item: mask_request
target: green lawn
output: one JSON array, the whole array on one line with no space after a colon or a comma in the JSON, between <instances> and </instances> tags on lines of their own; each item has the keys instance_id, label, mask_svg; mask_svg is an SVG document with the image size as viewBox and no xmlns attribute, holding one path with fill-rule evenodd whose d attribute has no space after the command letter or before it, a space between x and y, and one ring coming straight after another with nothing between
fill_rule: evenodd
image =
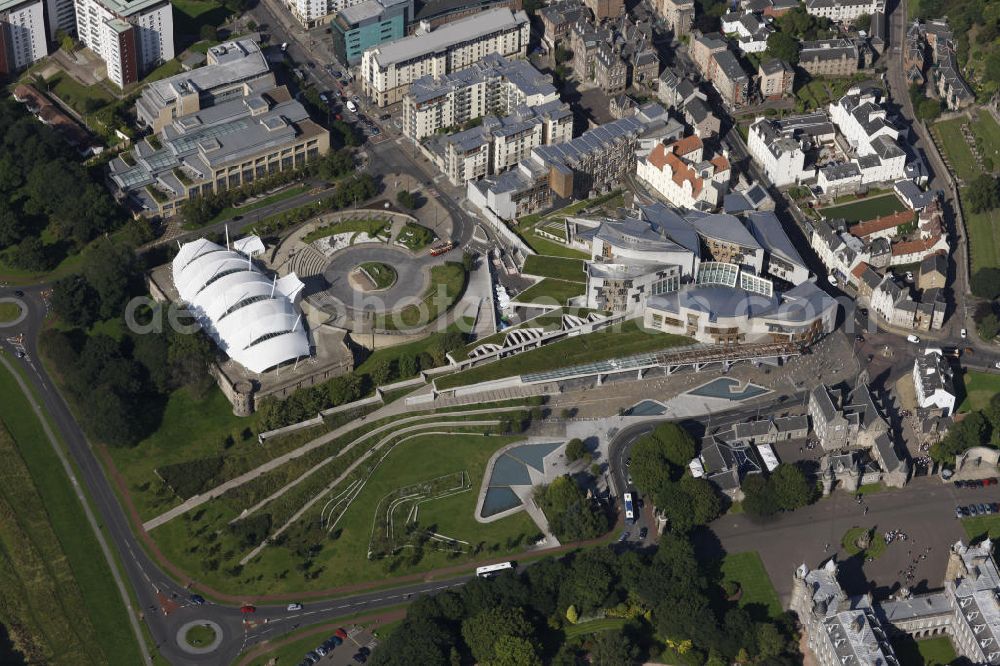
<instances>
[{"instance_id":1,"label":"green lawn","mask_svg":"<svg viewBox=\"0 0 1000 666\"><path fill-rule=\"evenodd\" d=\"M958 412L966 412L974 410L980 410L986 407L993 396L1000 392L1000 375L972 370L966 370L961 378L964 385L965 399L959 404Z\"/></svg>"},{"instance_id":2,"label":"green lawn","mask_svg":"<svg viewBox=\"0 0 1000 666\"><path fill-rule=\"evenodd\" d=\"M841 545L849 555L855 555L862 552L855 543L867 528L863 527L854 527L847 531L842 538ZM885 550L887 546L884 536L876 529L874 535L868 548L863 551L866 557L878 558Z\"/></svg>"},{"instance_id":3,"label":"green lawn","mask_svg":"<svg viewBox=\"0 0 1000 666\"><path fill-rule=\"evenodd\" d=\"M183 67L179 59L175 58L166 62L155 69L151 72L142 80L141 84L147 84L173 76L183 71Z\"/></svg>"},{"instance_id":4,"label":"green lawn","mask_svg":"<svg viewBox=\"0 0 1000 666\"><path fill-rule=\"evenodd\" d=\"M1000 515L994 514L993 515L969 517L961 519L962 526L971 542L977 541L987 536L994 540L1000 537Z\"/></svg>"},{"instance_id":5,"label":"green lawn","mask_svg":"<svg viewBox=\"0 0 1000 666\"><path fill-rule=\"evenodd\" d=\"M379 262L367 262L360 265L359 269L363 270L374 283L374 288L378 290L385 290L392 286L397 280L397 274L395 270L387 264Z\"/></svg>"},{"instance_id":6,"label":"green lawn","mask_svg":"<svg viewBox=\"0 0 1000 666\"><path fill-rule=\"evenodd\" d=\"M18 519L27 520L33 508L43 511L62 551L62 555L48 557L50 571L56 573L66 562L72 578L63 578L57 595L69 615L70 628L65 639L72 633L83 633L85 625L89 623L96 639L95 644L85 647L85 653L67 652L58 656L53 663L97 663L86 656L103 654L108 664L136 664L142 661L117 587L95 536L87 524L83 509L63 471L61 462L48 444L41 425L7 369L0 368L0 416L11 435L37 494L35 501L18 503ZM83 601L78 608L67 602L69 589L74 580ZM12 453L4 455L5 469L10 474L18 458ZM10 481L5 481L3 487L5 494L14 488Z\"/></svg>"},{"instance_id":7,"label":"green lawn","mask_svg":"<svg viewBox=\"0 0 1000 666\"><path fill-rule=\"evenodd\" d=\"M411 222L407 222L403 227L396 240L412 251L417 252L423 249L435 240L435 234L429 229L421 225Z\"/></svg>"},{"instance_id":8,"label":"green lawn","mask_svg":"<svg viewBox=\"0 0 1000 666\"><path fill-rule=\"evenodd\" d=\"M578 259L589 258L589 254L577 249L538 235L531 233L522 237L529 246L540 255L550 257L560 257Z\"/></svg>"},{"instance_id":9,"label":"green lawn","mask_svg":"<svg viewBox=\"0 0 1000 666\"><path fill-rule=\"evenodd\" d=\"M526 274L546 278L554 278L567 281L582 283L586 282L586 276L584 262L579 259L561 258L548 256L532 255L527 257L522 272Z\"/></svg>"},{"instance_id":10,"label":"green lawn","mask_svg":"<svg viewBox=\"0 0 1000 666\"><path fill-rule=\"evenodd\" d=\"M907 635L894 637L891 641L900 663L909 666L946 666L953 663L958 664L963 662L959 661L953 646L949 638L944 636L916 641Z\"/></svg>"},{"instance_id":11,"label":"green lawn","mask_svg":"<svg viewBox=\"0 0 1000 666\"><path fill-rule=\"evenodd\" d=\"M977 120L971 123L972 129L975 135L979 137L981 141L981 153L984 158L990 157L994 164L994 169L1000 168L1000 127L994 119L991 113L984 109L981 109L978 114Z\"/></svg>"},{"instance_id":12,"label":"green lawn","mask_svg":"<svg viewBox=\"0 0 1000 666\"><path fill-rule=\"evenodd\" d=\"M904 210L906 205L893 194L883 196L861 199L851 203L819 209L826 218L842 218L849 222L856 222L868 220L887 215Z\"/></svg>"},{"instance_id":13,"label":"green lawn","mask_svg":"<svg viewBox=\"0 0 1000 666\"><path fill-rule=\"evenodd\" d=\"M581 283L564 281L565 280L546 278L511 299L517 302L522 303L538 303L552 305L565 305L568 299L585 294L585 285Z\"/></svg>"},{"instance_id":14,"label":"green lawn","mask_svg":"<svg viewBox=\"0 0 1000 666\"><path fill-rule=\"evenodd\" d=\"M178 34L185 35L194 40L198 39L202 25L208 25L221 26L233 12L214 0L172 0L175 29Z\"/></svg>"},{"instance_id":15,"label":"green lawn","mask_svg":"<svg viewBox=\"0 0 1000 666\"><path fill-rule=\"evenodd\" d=\"M46 81L48 88L61 99L75 110L78 114L87 115L116 100L112 95L100 85L88 86L81 84L67 74L60 73Z\"/></svg>"},{"instance_id":16,"label":"green lawn","mask_svg":"<svg viewBox=\"0 0 1000 666\"><path fill-rule=\"evenodd\" d=\"M373 218L371 219L361 219L345 220L318 227L304 236L302 240L307 243L330 236L350 232L358 233L363 232L371 237L382 236L386 235L389 225L389 221L381 218Z\"/></svg>"},{"instance_id":17,"label":"green lawn","mask_svg":"<svg viewBox=\"0 0 1000 666\"><path fill-rule=\"evenodd\" d=\"M738 584L742 593L739 601L740 607L752 604L759 604L766 608L769 616L773 618L778 617L782 612L781 604L760 557L756 551L748 551L742 553L728 554L723 558L721 569L724 579Z\"/></svg>"},{"instance_id":18,"label":"green lawn","mask_svg":"<svg viewBox=\"0 0 1000 666\"><path fill-rule=\"evenodd\" d=\"M186 632L185 639L188 644L195 647L204 647L211 644L216 639L216 632L208 625L195 625Z\"/></svg>"},{"instance_id":19,"label":"green lawn","mask_svg":"<svg viewBox=\"0 0 1000 666\"><path fill-rule=\"evenodd\" d=\"M21 310L20 306L15 303L7 302L2 302L0 305L0 323L12 322L20 316Z\"/></svg>"},{"instance_id":20,"label":"green lawn","mask_svg":"<svg viewBox=\"0 0 1000 666\"><path fill-rule=\"evenodd\" d=\"M689 338L652 331L643 328L638 320L631 320L611 329L561 340L542 347L473 368L460 373L437 379L435 382L439 390L523 374L529 372L541 372L594 361L665 349L692 343Z\"/></svg>"},{"instance_id":21,"label":"green lawn","mask_svg":"<svg viewBox=\"0 0 1000 666\"><path fill-rule=\"evenodd\" d=\"M564 629L565 638L572 638L583 635L605 631L621 629L625 623L625 618L601 618L576 624L567 624Z\"/></svg>"},{"instance_id":22,"label":"green lawn","mask_svg":"<svg viewBox=\"0 0 1000 666\"><path fill-rule=\"evenodd\" d=\"M403 330L419 327L434 321L448 311L457 301L464 291L467 275L462 264L455 262L449 262L431 268L430 284L420 304L411 304L398 311L378 316L378 327L393 330Z\"/></svg>"},{"instance_id":23,"label":"green lawn","mask_svg":"<svg viewBox=\"0 0 1000 666\"><path fill-rule=\"evenodd\" d=\"M970 121L964 116L939 122L932 127L938 138L938 145L946 154L950 163L950 167L957 177L967 182L975 178L978 172L973 154L961 131L961 126Z\"/></svg>"},{"instance_id":24,"label":"green lawn","mask_svg":"<svg viewBox=\"0 0 1000 666\"><path fill-rule=\"evenodd\" d=\"M965 222L968 232L972 263L972 273L981 268L1000 267L1000 209L974 214L969 212L966 206L965 211Z\"/></svg>"},{"instance_id":25,"label":"green lawn","mask_svg":"<svg viewBox=\"0 0 1000 666\"><path fill-rule=\"evenodd\" d=\"M221 455L233 458L233 464L245 459L263 457L262 462L274 455L258 445L255 439L238 443L226 450L224 440L228 435L239 434L244 428L253 428L254 419L233 416L231 405L219 389L213 386L203 399L197 399L185 388L171 394L164 409L161 424L155 433L132 448L108 448L116 466L124 478L141 517L146 520L160 514L181 501L171 493L163 490L155 469L164 465Z\"/></svg>"}]
</instances>

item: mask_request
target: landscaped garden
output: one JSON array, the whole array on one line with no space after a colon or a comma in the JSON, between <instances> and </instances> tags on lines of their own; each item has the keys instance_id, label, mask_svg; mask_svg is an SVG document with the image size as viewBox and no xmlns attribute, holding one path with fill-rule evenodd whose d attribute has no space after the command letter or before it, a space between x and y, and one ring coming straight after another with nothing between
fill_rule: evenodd
<instances>
[{"instance_id":1,"label":"landscaped garden","mask_svg":"<svg viewBox=\"0 0 1000 666\"><path fill-rule=\"evenodd\" d=\"M755 550L741 553L727 554L722 561L721 569L725 586L727 582L735 583L738 587L739 603L740 607L752 604L757 604L767 609L768 615L773 618L780 616L782 612L781 604L760 557Z\"/></svg>"},{"instance_id":2,"label":"landscaped garden","mask_svg":"<svg viewBox=\"0 0 1000 666\"><path fill-rule=\"evenodd\" d=\"M894 193L875 197L861 198L851 202L820 209L821 213L828 219L844 219L849 223L869 220L905 210L906 206Z\"/></svg>"},{"instance_id":3,"label":"landscaped garden","mask_svg":"<svg viewBox=\"0 0 1000 666\"><path fill-rule=\"evenodd\" d=\"M204 624L199 624L189 628L184 637L186 642L193 647L198 648L203 648L212 644L216 639L216 632L210 625Z\"/></svg>"},{"instance_id":4,"label":"landscaped garden","mask_svg":"<svg viewBox=\"0 0 1000 666\"><path fill-rule=\"evenodd\" d=\"M370 219L349 219L335 222L318 227L305 235L302 240L307 243L334 235L352 232L356 234L363 233L372 238L382 238L387 236L390 225L388 220L381 218L372 218Z\"/></svg>"},{"instance_id":5,"label":"landscaped garden","mask_svg":"<svg viewBox=\"0 0 1000 666\"><path fill-rule=\"evenodd\" d=\"M586 282L585 263L580 259L561 258L548 256L530 255L525 261L522 272L526 274L545 278L549 278L582 283Z\"/></svg>"},{"instance_id":6,"label":"landscaped garden","mask_svg":"<svg viewBox=\"0 0 1000 666\"><path fill-rule=\"evenodd\" d=\"M467 273L463 264L456 262L447 262L441 265L432 267L430 273L430 284L420 304L411 304L398 311L380 315L377 322L379 328L394 330L402 330L420 327L435 320L449 310L460 298L465 289Z\"/></svg>"},{"instance_id":7,"label":"landscaped garden","mask_svg":"<svg viewBox=\"0 0 1000 666\"><path fill-rule=\"evenodd\" d=\"M558 341L544 346L435 380L436 386L441 390L533 372L542 372L579 364L661 350L692 343L689 338L644 329L638 320L629 320L619 327Z\"/></svg>"},{"instance_id":8,"label":"landscaped garden","mask_svg":"<svg viewBox=\"0 0 1000 666\"><path fill-rule=\"evenodd\" d=\"M380 262L365 262L360 265L359 269L362 273L370 282L374 290L384 290L389 288L394 285L398 277L395 269L387 264Z\"/></svg>"},{"instance_id":9,"label":"landscaped garden","mask_svg":"<svg viewBox=\"0 0 1000 666\"><path fill-rule=\"evenodd\" d=\"M569 299L583 295L585 291L585 285L578 282L571 282L558 279L546 278L511 299L519 303L528 303L564 306Z\"/></svg>"},{"instance_id":10,"label":"landscaped garden","mask_svg":"<svg viewBox=\"0 0 1000 666\"><path fill-rule=\"evenodd\" d=\"M415 252L422 250L433 242L435 238L434 233L426 227L412 222L407 222L398 235L396 242Z\"/></svg>"}]
</instances>

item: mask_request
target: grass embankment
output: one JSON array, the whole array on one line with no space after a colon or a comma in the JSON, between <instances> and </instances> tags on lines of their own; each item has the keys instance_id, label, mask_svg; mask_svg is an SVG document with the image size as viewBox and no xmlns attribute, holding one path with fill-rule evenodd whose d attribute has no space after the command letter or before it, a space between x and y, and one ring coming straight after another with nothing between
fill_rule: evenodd
<instances>
[{"instance_id":1,"label":"grass embankment","mask_svg":"<svg viewBox=\"0 0 1000 666\"><path fill-rule=\"evenodd\" d=\"M402 330L416 328L434 321L444 314L458 301L465 289L467 275L462 263L448 262L442 265L431 267L430 284L424 296L419 304L411 304L397 311L380 315L377 320L377 327L390 330Z\"/></svg>"},{"instance_id":2,"label":"grass embankment","mask_svg":"<svg viewBox=\"0 0 1000 666\"><path fill-rule=\"evenodd\" d=\"M661 350L692 343L689 338L644 329L638 320L630 320L618 327L561 340L545 346L438 379L435 383L440 390L534 372L542 372L590 362Z\"/></svg>"},{"instance_id":3,"label":"grass embankment","mask_svg":"<svg viewBox=\"0 0 1000 666\"><path fill-rule=\"evenodd\" d=\"M764 567L762 560L756 551L748 551L742 553L728 554L724 557L721 566L724 581L731 581L736 583L742 592L738 603L741 607L753 604L763 606L771 618L778 617L783 611L777 594Z\"/></svg>"},{"instance_id":4,"label":"grass embankment","mask_svg":"<svg viewBox=\"0 0 1000 666\"><path fill-rule=\"evenodd\" d=\"M583 260L545 256L533 255L526 258L522 272L526 274L546 278L552 278L560 280L581 283L586 283L585 266Z\"/></svg>"},{"instance_id":5,"label":"grass embankment","mask_svg":"<svg viewBox=\"0 0 1000 666\"><path fill-rule=\"evenodd\" d=\"M41 425L15 381L5 368L0 367L0 419L6 429L0 429L0 454L4 461L0 491L0 543L0 575L4 592L0 604L0 622L35 639L43 657L36 663L71 664L141 664L141 656L110 570L60 462L49 445Z\"/></svg>"},{"instance_id":6,"label":"grass embankment","mask_svg":"<svg viewBox=\"0 0 1000 666\"><path fill-rule=\"evenodd\" d=\"M860 199L850 203L820 209L821 214L830 219L843 219L850 223L870 220L904 210L906 205L894 194L890 194L872 198Z\"/></svg>"},{"instance_id":7,"label":"grass embankment","mask_svg":"<svg viewBox=\"0 0 1000 666\"><path fill-rule=\"evenodd\" d=\"M585 285L578 282L572 282L551 278L546 278L512 298L515 303L526 303L544 305L555 305L562 306L566 305L568 300L585 294Z\"/></svg>"},{"instance_id":8,"label":"grass embankment","mask_svg":"<svg viewBox=\"0 0 1000 666\"><path fill-rule=\"evenodd\" d=\"M292 198L305 192L309 188L305 185L297 185L272 195L238 206L233 206L225 208L215 215L207 224L211 224L231 219L238 215L243 216L255 210ZM190 228L186 224L184 228Z\"/></svg>"},{"instance_id":9,"label":"grass embankment","mask_svg":"<svg viewBox=\"0 0 1000 666\"><path fill-rule=\"evenodd\" d=\"M396 488L465 470L475 487L459 494L421 504L418 514L419 524L451 538L469 542L480 558L501 553L520 551L538 531L525 512L488 524L477 523L473 515L487 459L499 448L516 438L460 432L441 435L420 434L396 444L346 511L330 536L318 520L327 501L343 491L346 482L320 501L286 533L294 541L303 529L311 532L302 542L316 546L303 570L303 557L287 546L270 546L234 576L225 569L251 548L239 545L225 526L249 504L246 498L234 493L207 504L195 512L156 528L152 533L167 557L183 568L197 573L198 580L221 590L252 590L255 594L300 592L410 574L460 563L464 555L434 550L428 546L419 551L405 550L398 557L369 561L368 550L378 500ZM338 473L329 467L259 511L274 515L271 531L285 522L285 517L323 489ZM189 546L207 532L220 535L213 543L193 550ZM458 420L436 430L476 430ZM226 561L220 566L205 569L203 562L221 557ZM357 455L371 446L367 442L356 451ZM385 436L378 435L369 440L372 444Z\"/></svg>"}]
</instances>

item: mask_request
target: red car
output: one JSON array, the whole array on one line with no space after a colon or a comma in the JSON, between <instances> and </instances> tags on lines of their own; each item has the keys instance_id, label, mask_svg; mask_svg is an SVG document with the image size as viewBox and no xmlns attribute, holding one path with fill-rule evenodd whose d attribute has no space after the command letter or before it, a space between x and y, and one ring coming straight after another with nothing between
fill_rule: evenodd
<instances>
[{"instance_id":1,"label":"red car","mask_svg":"<svg viewBox=\"0 0 1000 666\"><path fill-rule=\"evenodd\" d=\"M347 632L342 628L338 628L335 633L338 636L343 640L346 640L348 637Z\"/></svg>"},{"instance_id":2,"label":"red car","mask_svg":"<svg viewBox=\"0 0 1000 666\"><path fill-rule=\"evenodd\" d=\"M256 609L254 605L245 605L240 608L241 613L248 614L255 613Z\"/></svg>"}]
</instances>

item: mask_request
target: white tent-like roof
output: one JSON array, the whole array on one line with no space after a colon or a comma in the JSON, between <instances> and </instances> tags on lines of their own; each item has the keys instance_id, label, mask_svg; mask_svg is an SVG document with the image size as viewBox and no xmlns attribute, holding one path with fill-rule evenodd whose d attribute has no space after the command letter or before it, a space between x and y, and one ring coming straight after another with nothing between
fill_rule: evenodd
<instances>
[{"instance_id":1,"label":"white tent-like roof","mask_svg":"<svg viewBox=\"0 0 1000 666\"><path fill-rule=\"evenodd\" d=\"M302 321L302 313L293 302L304 286L294 273L273 281L257 270L250 258L204 239L200 239L182 245L172 264L173 280L180 296L207 332L230 358L255 373L262 373L282 363L310 355L310 343Z\"/></svg>"}]
</instances>

